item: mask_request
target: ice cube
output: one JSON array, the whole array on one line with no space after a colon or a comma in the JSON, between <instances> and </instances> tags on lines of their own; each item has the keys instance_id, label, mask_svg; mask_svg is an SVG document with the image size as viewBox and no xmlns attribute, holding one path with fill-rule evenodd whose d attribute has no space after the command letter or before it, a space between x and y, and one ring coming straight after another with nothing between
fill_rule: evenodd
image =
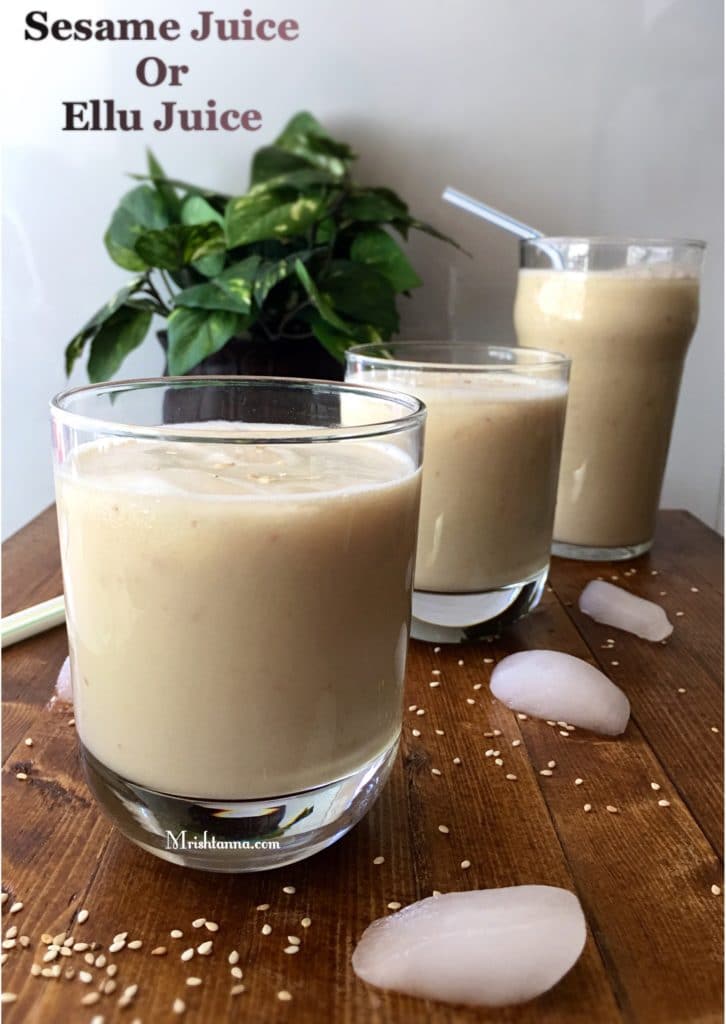
<instances>
[{"instance_id":1,"label":"ice cube","mask_svg":"<svg viewBox=\"0 0 726 1024\"><path fill-rule=\"evenodd\" d=\"M674 629L662 607L605 581L593 580L586 585L579 598L578 604L581 611L601 623L630 632L644 639L656 642L668 638Z\"/></svg>"}]
</instances>

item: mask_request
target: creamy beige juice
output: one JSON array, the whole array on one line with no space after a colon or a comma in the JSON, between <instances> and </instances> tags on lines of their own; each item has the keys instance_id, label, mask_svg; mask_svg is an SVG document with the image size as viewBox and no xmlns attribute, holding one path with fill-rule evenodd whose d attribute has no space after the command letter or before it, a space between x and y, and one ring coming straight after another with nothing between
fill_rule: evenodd
<instances>
[{"instance_id":1,"label":"creamy beige juice","mask_svg":"<svg viewBox=\"0 0 726 1024\"><path fill-rule=\"evenodd\" d=\"M261 798L297 792L346 776L386 750L399 733L420 478L409 457L393 446L368 440L350 443L241 445L113 439L80 446L57 473L58 510L73 674L76 724L83 744L101 762L122 777L152 789L193 798Z\"/></svg>"},{"instance_id":2,"label":"creamy beige juice","mask_svg":"<svg viewBox=\"0 0 726 1024\"><path fill-rule=\"evenodd\" d=\"M567 395L567 383L509 372L481 372L390 369L381 368L346 377L351 381L379 387L390 387L415 395L427 405L427 417L415 582L415 590L442 593L479 593L531 579L548 566L559 458Z\"/></svg>"},{"instance_id":3,"label":"creamy beige juice","mask_svg":"<svg viewBox=\"0 0 726 1024\"><path fill-rule=\"evenodd\" d=\"M514 314L519 344L562 352L573 360L554 531L555 541L590 547L634 546L652 539L684 359L698 316L699 285L697 278L672 266L592 272L520 269Z\"/></svg>"}]
</instances>

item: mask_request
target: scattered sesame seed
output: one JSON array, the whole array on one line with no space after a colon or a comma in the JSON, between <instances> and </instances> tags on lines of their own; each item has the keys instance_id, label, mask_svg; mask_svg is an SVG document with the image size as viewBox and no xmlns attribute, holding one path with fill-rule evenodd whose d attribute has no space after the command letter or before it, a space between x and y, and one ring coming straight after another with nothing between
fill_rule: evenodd
<instances>
[{"instance_id":1,"label":"scattered sesame seed","mask_svg":"<svg viewBox=\"0 0 726 1024\"><path fill-rule=\"evenodd\" d=\"M67 723L68 726L71 727L75 726L75 718L70 718Z\"/></svg>"},{"instance_id":2,"label":"scattered sesame seed","mask_svg":"<svg viewBox=\"0 0 726 1024\"><path fill-rule=\"evenodd\" d=\"M181 1015L185 1013L186 1009L186 1005L183 999L176 997L172 1005L172 1011L176 1014Z\"/></svg>"},{"instance_id":3,"label":"scattered sesame seed","mask_svg":"<svg viewBox=\"0 0 726 1024\"><path fill-rule=\"evenodd\" d=\"M417 709L418 705L414 704L412 706L411 704L408 708L409 711L414 711Z\"/></svg>"},{"instance_id":4,"label":"scattered sesame seed","mask_svg":"<svg viewBox=\"0 0 726 1024\"><path fill-rule=\"evenodd\" d=\"M429 686L432 688L435 688L440 686L440 682L438 680L434 680L429 682Z\"/></svg>"},{"instance_id":5,"label":"scattered sesame seed","mask_svg":"<svg viewBox=\"0 0 726 1024\"><path fill-rule=\"evenodd\" d=\"M616 667L619 666L620 662L617 660L612 660L611 663L611 665Z\"/></svg>"},{"instance_id":6,"label":"scattered sesame seed","mask_svg":"<svg viewBox=\"0 0 726 1024\"><path fill-rule=\"evenodd\" d=\"M694 593L698 593L699 592L699 588L694 586L690 586L690 591Z\"/></svg>"},{"instance_id":7,"label":"scattered sesame seed","mask_svg":"<svg viewBox=\"0 0 726 1024\"><path fill-rule=\"evenodd\" d=\"M211 921L205 921L205 926L204 924L205 929L213 933L219 931L219 926L217 922Z\"/></svg>"},{"instance_id":8,"label":"scattered sesame seed","mask_svg":"<svg viewBox=\"0 0 726 1024\"><path fill-rule=\"evenodd\" d=\"M16 937L18 933L18 929L17 926L12 926L6 930L5 934L6 938L11 939Z\"/></svg>"},{"instance_id":9,"label":"scattered sesame seed","mask_svg":"<svg viewBox=\"0 0 726 1024\"><path fill-rule=\"evenodd\" d=\"M84 961L91 966L95 965L94 964L94 957L93 953L89 952L84 954Z\"/></svg>"},{"instance_id":10,"label":"scattered sesame seed","mask_svg":"<svg viewBox=\"0 0 726 1024\"><path fill-rule=\"evenodd\" d=\"M493 732L493 736L495 737L499 737L502 735L502 731L499 729L494 729Z\"/></svg>"},{"instance_id":11,"label":"scattered sesame seed","mask_svg":"<svg viewBox=\"0 0 726 1024\"><path fill-rule=\"evenodd\" d=\"M288 935L287 938L289 943L293 945L301 945L301 940L298 936Z\"/></svg>"},{"instance_id":12,"label":"scattered sesame seed","mask_svg":"<svg viewBox=\"0 0 726 1024\"><path fill-rule=\"evenodd\" d=\"M6 991L2 993L0 997L0 1001L4 1004L8 1004L16 1001L17 995L14 993Z\"/></svg>"},{"instance_id":13,"label":"scattered sesame seed","mask_svg":"<svg viewBox=\"0 0 726 1024\"><path fill-rule=\"evenodd\" d=\"M283 893L288 894L286 895L291 895L296 893L296 888L293 886L284 886L282 889Z\"/></svg>"},{"instance_id":14,"label":"scattered sesame seed","mask_svg":"<svg viewBox=\"0 0 726 1024\"><path fill-rule=\"evenodd\" d=\"M52 942L55 945L60 946L64 942L67 934L63 932L53 937Z\"/></svg>"},{"instance_id":15,"label":"scattered sesame seed","mask_svg":"<svg viewBox=\"0 0 726 1024\"><path fill-rule=\"evenodd\" d=\"M521 740L519 739L514 739L516 740L512 740L511 745L516 748L517 747L521 745Z\"/></svg>"},{"instance_id":16,"label":"scattered sesame seed","mask_svg":"<svg viewBox=\"0 0 726 1024\"><path fill-rule=\"evenodd\" d=\"M417 738L421 736L421 734L420 730L416 729L412 729L412 735Z\"/></svg>"},{"instance_id":17,"label":"scattered sesame seed","mask_svg":"<svg viewBox=\"0 0 726 1024\"><path fill-rule=\"evenodd\" d=\"M231 976L237 979L241 979L243 977L243 973L240 967L235 965L231 967L230 972Z\"/></svg>"},{"instance_id":18,"label":"scattered sesame seed","mask_svg":"<svg viewBox=\"0 0 726 1024\"><path fill-rule=\"evenodd\" d=\"M444 730L439 729L435 729L435 734L441 736L445 735L445 734Z\"/></svg>"},{"instance_id":19,"label":"scattered sesame seed","mask_svg":"<svg viewBox=\"0 0 726 1024\"><path fill-rule=\"evenodd\" d=\"M385 862L385 857L381 855L377 855L373 860L373 864L375 865L379 865Z\"/></svg>"},{"instance_id":20,"label":"scattered sesame seed","mask_svg":"<svg viewBox=\"0 0 726 1024\"><path fill-rule=\"evenodd\" d=\"M721 893L721 889L719 885L713 884L711 887L711 893L715 896L719 896Z\"/></svg>"},{"instance_id":21,"label":"scattered sesame seed","mask_svg":"<svg viewBox=\"0 0 726 1024\"><path fill-rule=\"evenodd\" d=\"M277 999L284 1002L291 1001L293 997L289 991L285 990L281 990L277 992Z\"/></svg>"},{"instance_id":22,"label":"scattered sesame seed","mask_svg":"<svg viewBox=\"0 0 726 1024\"><path fill-rule=\"evenodd\" d=\"M101 987L101 991L105 994L112 994L116 990L117 984L114 979L109 978L108 980L103 983Z\"/></svg>"},{"instance_id":23,"label":"scattered sesame seed","mask_svg":"<svg viewBox=\"0 0 726 1024\"><path fill-rule=\"evenodd\" d=\"M121 951L126 945L124 940L119 940L112 943L109 947L109 953L115 953Z\"/></svg>"},{"instance_id":24,"label":"scattered sesame seed","mask_svg":"<svg viewBox=\"0 0 726 1024\"><path fill-rule=\"evenodd\" d=\"M30 974L35 977L40 976L42 970L39 964L33 963L30 968ZM0 957L0 964L2 964L6 961ZM3 958L7 959L7 954L3 954Z\"/></svg>"},{"instance_id":25,"label":"scattered sesame seed","mask_svg":"<svg viewBox=\"0 0 726 1024\"><path fill-rule=\"evenodd\" d=\"M230 965L234 965L238 963L240 958L238 951L234 950L229 953L227 960Z\"/></svg>"},{"instance_id":26,"label":"scattered sesame seed","mask_svg":"<svg viewBox=\"0 0 726 1024\"><path fill-rule=\"evenodd\" d=\"M83 924L87 920L89 916L89 911L84 908L78 911L76 920L78 924Z\"/></svg>"},{"instance_id":27,"label":"scattered sesame seed","mask_svg":"<svg viewBox=\"0 0 726 1024\"><path fill-rule=\"evenodd\" d=\"M718 733L719 731L719 729L717 727L713 726L712 725L711 730L714 733ZM11 911L12 913L12 909L11 907Z\"/></svg>"},{"instance_id":28,"label":"scattered sesame seed","mask_svg":"<svg viewBox=\"0 0 726 1024\"><path fill-rule=\"evenodd\" d=\"M484 665L485 664L492 664L494 663L494 659L489 657L485 657L483 660Z\"/></svg>"},{"instance_id":29,"label":"scattered sesame seed","mask_svg":"<svg viewBox=\"0 0 726 1024\"><path fill-rule=\"evenodd\" d=\"M158 946L151 950L151 956L161 956L167 954L167 948L163 946Z\"/></svg>"},{"instance_id":30,"label":"scattered sesame seed","mask_svg":"<svg viewBox=\"0 0 726 1024\"><path fill-rule=\"evenodd\" d=\"M578 777L577 779L576 777L574 784L577 786L582 785L584 781L582 778Z\"/></svg>"},{"instance_id":31,"label":"scattered sesame seed","mask_svg":"<svg viewBox=\"0 0 726 1024\"><path fill-rule=\"evenodd\" d=\"M661 799L659 800L658 801L658 805L662 807L669 807L671 802L666 799Z\"/></svg>"},{"instance_id":32,"label":"scattered sesame seed","mask_svg":"<svg viewBox=\"0 0 726 1024\"><path fill-rule=\"evenodd\" d=\"M200 928L204 926L206 918L198 918L192 921L192 928Z\"/></svg>"},{"instance_id":33,"label":"scattered sesame seed","mask_svg":"<svg viewBox=\"0 0 726 1024\"><path fill-rule=\"evenodd\" d=\"M539 771L539 774L543 776L552 776L553 774L552 770L548 769L543 769Z\"/></svg>"},{"instance_id":34,"label":"scattered sesame seed","mask_svg":"<svg viewBox=\"0 0 726 1024\"><path fill-rule=\"evenodd\" d=\"M437 676L441 674L441 670L435 669L433 670L432 670L431 674Z\"/></svg>"},{"instance_id":35,"label":"scattered sesame seed","mask_svg":"<svg viewBox=\"0 0 726 1024\"><path fill-rule=\"evenodd\" d=\"M183 932L178 929L172 929L170 932L170 937L176 939L183 938Z\"/></svg>"},{"instance_id":36,"label":"scattered sesame seed","mask_svg":"<svg viewBox=\"0 0 726 1024\"><path fill-rule=\"evenodd\" d=\"M583 808L586 813L590 812L592 808L592 806L590 803L586 803Z\"/></svg>"},{"instance_id":37,"label":"scattered sesame seed","mask_svg":"<svg viewBox=\"0 0 726 1024\"><path fill-rule=\"evenodd\" d=\"M419 709L415 712L417 716L421 716L425 715L426 711L422 708L417 708Z\"/></svg>"},{"instance_id":38,"label":"scattered sesame seed","mask_svg":"<svg viewBox=\"0 0 726 1024\"><path fill-rule=\"evenodd\" d=\"M28 774L24 772L20 771L15 774L16 779L20 781L24 781L28 779Z\"/></svg>"},{"instance_id":39,"label":"scattered sesame seed","mask_svg":"<svg viewBox=\"0 0 726 1024\"><path fill-rule=\"evenodd\" d=\"M687 692L686 688L682 687L679 687L677 690L678 694L682 694Z\"/></svg>"},{"instance_id":40,"label":"scattered sesame seed","mask_svg":"<svg viewBox=\"0 0 726 1024\"><path fill-rule=\"evenodd\" d=\"M553 727L556 726L557 723L554 721L550 720L546 720L546 724L549 726Z\"/></svg>"},{"instance_id":41,"label":"scattered sesame seed","mask_svg":"<svg viewBox=\"0 0 726 1024\"><path fill-rule=\"evenodd\" d=\"M495 765L500 766L502 766L504 762L502 758L497 756L494 760Z\"/></svg>"},{"instance_id":42,"label":"scattered sesame seed","mask_svg":"<svg viewBox=\"0 0 726 1024\"><path fill-rule=\"evenodd\" d=\"M8 893L3 891L1 895L0 896L0 905L4 905L8 898Z\"/></svg>"},{"instance_id":43,"label":"scattered sesame seed","mask_svg":"<svg viewBox=\"0 0 726 1024\"><path fill-rule=\"evenodd\" d=\"M180 956L180 959L185 962L191 960L195 952L193 948L189 948L184 950Z\"/></svg>"},{"instance_id":44,"label":"scattered sesame seed","mask_svg":"<svg viewBox=\"0 0 726 1024\"><path fill-rule=\"evenodd\" d=\"M651 789L655 791L659 791L661 788L660 784L656 782L651 782L650 785Z\"/></svg>"},{"instance_id":45,"label":"scattered sesame seed","mask_svg":"<svg viewBox=\"0 0 726 1024\"><path fill-rule=\"evenodd\" d=\"M467 859L461 861L460 867L465 870L466 870L471 867L471 862Z\"/></svg>"},{"instance_id":46,"label":"scattered sesame seed","mask_svg":"<svg viewBox=\"0 0 726 1024\"><path fill-rule=\"evenodd\" d=\"M262 926L261 930L261 934L266 936L271 934L273 928L267 923Z\"/></svg>"},{"instance_id":47,"label":"scattered sesame seed","mask_svg":"<svg viewBox=\"0 0 726 1024\"><path fill-rule=\"evenodd\" d=\"M475 705L476 703L476 701L472 698L468 698L467 697L466 702L468 705Z\"/></svg>"},{"instance_id":48,"label":"scattered sesame seed","mask_svg":"<svg viewBox=\"0 0 726 1024\"><path fill-rule=\"evenodd\" d=\"M230 995L235 996L242 994L245 990L245 984L235 984L230 990Z\"/></svg>"},{"instance_id":49,"label":"scattered sesame seed","mask_svg":"<svg viewBox=\"0 0 726 1024\"><path fill-rule=\"evenodd\" d=\"M113 977L117 974L118 968L117 964L113 963L106 967L106 972L109 977Z\"/></svg>"},{"instance_id":50,"label":"scattered sesame seed","mask_svg":"<svg viewBox=\"0 0 726 1024\"><path fill-rule=\"evenodd\" d=\"M26 935L20 935L18 940L20 944L23 948L28 948L30 945L30 938Z\"/></svg>"},{"instance_id":51,"label":"scattered sesame seed","mask_svg":"<svg viewBox=\"0 0 726 1024\"><path fill-rule=\"evenodd\" d=\"M442 895L442 892L439 890L433 890L432 892L432 896L437 897Z\"/></svg>"},{"instance_id":52,"label":"scattered sesame seed","mask_svg":"<svg viewBox=\"0 0 726 1024\"><path fill-rule=\"evenodd\" d=\"M477 683L473 685L472 689L476 691L480 690L482 688L483 684L481 683Z\"/></svg>"},{"instance_id":53,"label":"scattered sesame seed","mask_svg":"<svg viewBox=\"0 0 726 1024\"><path fill-rule=\"evenodd\" d=\"M267 903L257 905L256 910L259 911L265 911L269 910L271 904Z\"/></svg>"},{"instance_id":54,"label":"scattered sesame seed","mask_svg":"<svg viewBox=\"0 0 726 1024\"><path fill-rule=\"evenodd\" d=\"M202 979L198 977L194 976L190 976L186 978L186 985L192 987L199 987L202 983Z\"/></svg>"},{"instance_id":55,"label":"scattered sesame seed","mask_svg":"<svg viewBox=\"0 0 726 1024\"><path fill-rule=\"evenodd\" d=\"M566 730L560 730L559 734L564 737L567 738L569 737L569 732Z\"/></svg>"},{"instance_id":56,"label":"scattered sesame seed","mask_svg":"<svg viewBox=\"0 0 726 1024\"><path fill-rule=\"evenodd\" d=\"M610 813L618 813L618 808L612 805L606 805L606 810Z\"/></svg>"},{"instance_id":57,"label":"scattered sesame seed","mask_svg":"<svg viewBox=\"0 0 726 1024\"><path fill-rule=\"evenodd\" d=\"M438 653L441 651L441 647L440 646L436 646L435 648L434 646L434 653Z\"/></svg>"},{"instance_id":58,"label":"scattered sesame seed","mask_svg":"<svg viewBox=\"0 0 726 1024\"><path fill-rule=\"evenodd\" d=\"M135 939L128 943L127 948L132 950L136 950L142 947L143 943L142 940Z\"/></svg>"},{"instance_id":59,"label":"scattered sesame seed","mask_svg":"<svg viewBox=\"0 0 726 1024\"><path fill-rule=\"evenodd\" d=\"M299 951L299 946L293 945L289 945L283 949L283 953L290 955L297 954Z\"/></svg>"},{"instance_id":60,"label":"scattered sesame seed","mask_svg":"<svg viewBox=\"0 0 726 1024\"><path fill-rule=\"evenodd\" d=\"M33 741L31 737L27 737L24 741L25 745L29 747L33 747Z\"/></svg>"},{"instance_id":61,"label":"scattered sesame seed","mask_svg":"<svg viewBox=\"0 0 726 1024\"><path fill-rule=\"evenodd\" d=\"M442 772L440 770L436 768L432 768L431 770L431 774L435 776L441 776Z\"/></svg>"},{"instance_id":62,"label":"scattered sesame seed","mask_svg":"<svg viewBox=\"0 0 726 1024\"><path fill-rule=\"evenodd\" d=\"M510 773L506 774L506 779L512 781L517 781L517 778L516 774Z\"/></svg>"},{"instance_id":63,"label":"scattered sesame seed","mask_svg":"<svg viewBox=\"0 0 726 1024\"><path fill-rule=\"evenodd\" d=\"M94 962L95 966L99 968L105 967L107 961L106 956L102 954L97 956Z\"/></svg>"},{"instance_id":64,"label":"scattered sesame seed","mask_svg":"<svg viewBox=\"0 0 726 1024\"><path fill-rule=\"evenodd\" d=\"M90 992L81 998L81 1005L86 1006L94 1005L96 1003L100 1001L101 997L100 993L96 992Z\"/></svg>"},{"instance_id":65,"label":"scattered sesame seed","mask_svg":"<svg viewBox=\"0 0 726 1024\"><path fill-rule=\"evenodd\" d=\"M396 911L401 908L401 903L397 901L391 901L387 903L387 908Z\"/></svg>"},{"instance_id":66,"label":"scattered sesame seed","mask_svg":"<svg viewBox=\"0 0 726 1024\"><path fill-rule=\"evenodd\" d=\"M307 928L311 926L311 919L308 917L304 917L301 921L300 923L303 928Z\"/></svg>"},{"instance_id":67,"label":"scattered sesame seed","mask_svg":"<svg viewBox=\"0 0 726 1024\"><path fill-rule=\"evenodd\" d=\"M450 830L449 829L446 825L439 825L438 827L438 831L444 834L448 834Z\"/></svg>"},{"instance_id":68,"label":"scattered sesame seed","mask_svg":"<svg viewBox=\"0 0 726 1024\"><path fill-rule=\"evenodd\" d=\"M555 760L552 760L548 761L547 766L549 768L555 768L556 766L556 762Z\"/></svg>"},{"instance_id":69,"label":"scattered sesame seed","mask_svg":"<svg viewBox=\"0 0 726 1024\"><path fill-rule=\"evenodd\" d=\"M527 715L523 713L517 713L517 718L520 720L527 720Z\"/></svg>"},{"instance_id":70,"label":"scattered sesame seed","mask_svg":"<svg viewBox=\"0 0 726 1024\"><path fill-rule=\"evenodd\" d=\"M453 758L453 764L459 765L463 762L461 762L461 758L457 756Z\"/></svg>"},{"instance_id":71,"label":"scattered sesame seed","mask_svg":"<svg viewBox=\"0 0 726 1024\"><path fill-rule=\"evenodd\" d=\"M198 954L203 956L210 955L213 949L213 940L206 940L198 946L196 950Z\"/></svg>"},{"instance_id":72,"label":"scattered sesame seed","mask_svg":"<svg viewBox=\"0 0 726 1024\"><path fill-rule=\"evenodd\" d=\"M84 984L88 984L92 983L93 979L93 975L89 972L84 970L80 970L78 976L79 980Z\"/></svg>"},{"instance_id":73,"label":"scattered sesame seed","mask_svg":"<svg viewBox=\"0 0 726 1024\"><path fill-rule=\"evenodd\" d=\"M463 659L459 659L457 662L458 666L460 666L460 667L464 665L464 663Z\"/></svg>"},{"instance_id":74,"label":"scattered sesame seed","mask_svg":"<svg viewBox=\"0 0 726 1024\"><path fill-rule=\"evenodd\" d=\"M675 613L676 617L680 617L684 616L684 612L682 611L676 611Z\"/></svg>"}]
</instances>

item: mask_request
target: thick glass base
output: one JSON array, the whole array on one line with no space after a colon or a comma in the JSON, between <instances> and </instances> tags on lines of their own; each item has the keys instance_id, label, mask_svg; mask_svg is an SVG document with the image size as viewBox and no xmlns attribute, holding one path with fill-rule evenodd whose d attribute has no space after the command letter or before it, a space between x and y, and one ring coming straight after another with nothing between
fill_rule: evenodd
<instances>
[{"instance_id":1,"label":"thick glass base","mask_svg":"<svg viewBox=\"0 0 726 1024\"><path fill-rule=\"evenodd\" d=\"M552 554L566 559L601 562L610 561L622 561L635 558L649 551L653 543L652 539L641 544L609 547L586 546L566 543L555 540L552 545Z\"/></svg>"},{"instance_id":2,"label":"thick glass base","mask_svg":"<svg viewBox=\"0 0 726 1024\"><path fill-rule=\"evenodd\" d=\"M452 594L414 591L411 636L415 639L436 643L458 643L498 636L502 630L527 614L539 603L546 581L549 567L545 566L535 577L520 583L482 593Z\"/></svg>"},{"instance_id":3,"label":"thick glass base","mask_svg":"<svg viewBox=\"0 0 726 1024\"><path fill-rule=\"evenodd\" d=\"M119 830L137 845L163 859L187 867L210 871L232 873L259 871L282 867L315 854L338 840L362 818L380 794L396 757L398 743L397 739L388 749L354 774L308 791L257 800L204 800L172 795L147 789L123 778L103 765L81 744L82 759L88 784L98 802Z\"/></svg>"}]
</instances>

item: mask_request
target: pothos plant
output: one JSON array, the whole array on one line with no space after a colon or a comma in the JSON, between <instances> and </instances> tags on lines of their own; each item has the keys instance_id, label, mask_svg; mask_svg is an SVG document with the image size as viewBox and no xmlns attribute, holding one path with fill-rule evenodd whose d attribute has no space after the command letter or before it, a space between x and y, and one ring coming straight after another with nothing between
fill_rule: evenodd
<instances>
[{"instance_id":1,"label":"pothos plant","mask_svg":"<svg viewBox=\"0 0 726 1024\"><path fill-rule=\"evenodd\" d=\"M168 372L183 376L234 338L263 339L273 345L280 340L315 339L340 362L351 343L387 340L400 328L396 297L422 284L393 233L406 239L411 229L423 231L451 244L455 242L410 214L407 204L390 188L360 186L350 177L355 155L349 146L332 138L309 112L294 115L274 144L257 150L252 161L250 190L234 197L167 177L152 153L148 152L148 174L131 176L142 183L122 197L103 239L111 259L134 275L74 336L66 348L66 373L70 373L77 359L88 349L87 371L91 382L112 378L127 355L147 337L154 313L166 319Z\"/></svg>"}]
</instances>

